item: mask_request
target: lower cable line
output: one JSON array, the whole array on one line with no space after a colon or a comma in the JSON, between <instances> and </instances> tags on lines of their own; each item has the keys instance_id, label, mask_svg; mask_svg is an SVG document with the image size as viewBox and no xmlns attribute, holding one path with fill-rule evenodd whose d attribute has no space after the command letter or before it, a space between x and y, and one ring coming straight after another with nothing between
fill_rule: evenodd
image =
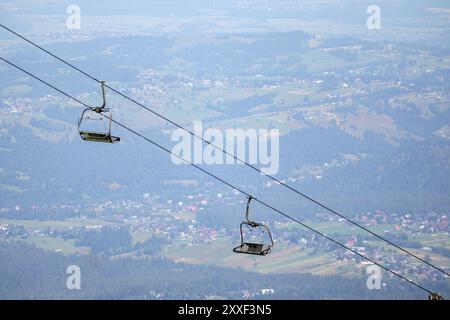
<instances>
[{"instance_id":1,"label":"lower cable line","mask_svg":"<svg viewBox=\"0 0 450 320\"><path fill-rule=\"evenodd\" d=\"M397 272L377 261L362 254L342 243L332 238L288 214L274 207L263 200L253 197L254 200L269 209L290 220L307 229L337 245L370 262L397 277L428 293L430 298L433 297L440 297L438 294L411 279L409 279ZM216 180L248 197L252 196L248 192L230 183L224 179L193 163L176 154L172 153L172 151L152 140L146 136L114 119L104 114L102 115L122 128L150 143L156 147L166 152L188 164ZM93 110L94 108L62 90L4 58L0 57L2 61L42 83L74 101L85 107Z\"/></svg>"}]
</instances>

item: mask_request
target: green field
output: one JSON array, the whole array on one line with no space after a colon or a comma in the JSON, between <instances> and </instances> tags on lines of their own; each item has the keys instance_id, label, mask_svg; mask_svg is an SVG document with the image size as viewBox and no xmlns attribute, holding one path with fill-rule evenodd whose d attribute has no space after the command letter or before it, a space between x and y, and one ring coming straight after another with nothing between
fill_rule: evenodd
<instances>
[{"instance_id":1,"label":"green field","mask_svg":"<svg viewBox=\"0 0 450 320\"><path fill-rule=\"evenodd\" d=\"M229 238L222 238L207 244L198 244L190 245L182 244L166 246L163 251L163 255L176 261L195 264L206 264L242 268L248 270L264 273L282 273L291 272L321 274L351 274L354 267L350 264L346 266L334 259L331 253L323 253L313 254L312 250L289 246L284 243L277 243L269 257L265 257L246 255L239 255L231 252L235 244L231 243Z\"/></svg>"},{"instance_id":2,"label":"green field","mask_svg":"<svg viewBox=\"0 0 450 320\"><path fill-rule=\"evenodd\" d=\"M330 235L335 235L333 234L353 236L357 235L367 235L367 232L361 229L344 222L334 221L323 222L317 223L307 221L305 223L323 233ZM367 229L378 234L382 234L386 231L394 234L397 232L393 225L385 224L381 224L373 226L366 226ZM279 228L283 229L292 230L303 230L302 226L291 224L278 224Z\"/></svg>"},{"instance_id":3,"label":"green field","mask_svg":"<svg viewBox=\"0 0 450 320\"><path fill-rule=\"evenodd\" d=\"M75 240L65 240L57 237L39 236L32 236L23 241L27 243L35 245L40 248L51 251L60 252L67 255L72 254L85 254L90 252L89 248L85 247L76 247L74 241Z\"/></svg>"}]
</instances>

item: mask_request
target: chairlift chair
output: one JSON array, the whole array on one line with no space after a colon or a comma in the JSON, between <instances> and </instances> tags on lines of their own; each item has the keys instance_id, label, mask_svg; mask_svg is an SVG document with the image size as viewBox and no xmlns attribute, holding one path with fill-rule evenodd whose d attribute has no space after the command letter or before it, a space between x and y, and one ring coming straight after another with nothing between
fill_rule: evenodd
<instances>
[{"instance_id":1,"label":"chairlift chair","mask_svg":"<svg viewBox=\"0 0 450 320\"><path fill-rule=\"evenodd\" d=\"M429 296L429 300L443 300L443 298L440 294L436 293L431 293Z\"/></svg>"},{"instance_id":2,"label":"chairlift chair","mask_svg":"<svg viewBox=\"0 0 450 320\"><path fill-rule=\"evenodd\" d=\"M116 143L120 141L120 138L112 135L111 133L112 121L112 113L109 108L106 108L106 101L105 94L104 81L101 81L103 103L100 107L92 108L87 108L82 112L81 116L78 121L78 130L81 138L86 141L96 142L111 143ZM103 126L103 128L96 127L95 131L86 124L92 125L94 121L100 122Z\"/></svg>"},{"instance_id":3,"label":"chairlift chair","mask_svg":"<svg viewBox=\"0 0 450 320\"><path fill-rule=\"evenodd\" d=\"M252 198L250 195L248 198L246 212L246 221L243 221L240 225L240 234L241 244L233 249L233 252L238 253L257 255L261 255L263 256L269 254L274 244L271 232L267 226L261 223L254 222L249 219L249 208ZM243 227L247 226L251 228L254 228L268 232L267 233L269 242L267 243L262 243L248 242L244 240Z\"/></svg>"}]
</instances>

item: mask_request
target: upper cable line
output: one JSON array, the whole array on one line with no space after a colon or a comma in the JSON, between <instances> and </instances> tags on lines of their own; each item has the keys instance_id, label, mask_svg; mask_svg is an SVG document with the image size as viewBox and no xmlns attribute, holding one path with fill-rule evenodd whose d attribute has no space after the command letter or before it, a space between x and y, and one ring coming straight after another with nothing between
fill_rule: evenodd
<instances>
[{"instance_id":1,"label":"upper cable line","mask_svg":"<svg viewBox=\"0 0 450 320\"><path fill-rule=\"evenodd\" d=\"M332 238L312 227L258 198L253 197L246 191L234 185L222 178L172 152L172 151L154 141L140 133L116 120L113 119L107 115L103 115L114 123L126 130L136 135L162 150L176 157L180 160L192 166L218 181L222 183L259 203L269 209L311 231L360 257L368 261L399 278L428 293L431 300L440 299L443 298L438 294L411 279L407 278L396 271L364 255L344 244ZM6 63L58 92L88 109L93 110L96 109L69 94L46 81L6 59L0 56L0 60Z\"/></svg>"}]
</instances>

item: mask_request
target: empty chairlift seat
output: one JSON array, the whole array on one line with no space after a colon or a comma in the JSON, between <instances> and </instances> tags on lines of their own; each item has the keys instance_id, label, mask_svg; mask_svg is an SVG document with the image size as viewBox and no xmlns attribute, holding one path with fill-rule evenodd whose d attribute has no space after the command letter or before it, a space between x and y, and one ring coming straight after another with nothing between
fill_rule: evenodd
<instances>
[{"instance_id":1,"label":"empty chairlift seat","mask_svg":"<svg viewBox=\"0 0 450 320\"><path fill-rule=\"evenodd\" d=\"M112 135L111 133L112 121L112 112L106 107L106 103L104 86L104 82L102 80L101 84L103 100L103 104L99 107L93 108L86 108L83 112L81 116L78 121L78 128L79 134L82 139L86 141L96 142L111 143L116 143L120 141L120 138Z\"/></svg>"},{"instance_id":2,"label":"empty chairlift seat","mask_svg":"<svg viewBox=\"0 0 450 320\"><path fill-rule=\"evenodd\" d=\"M271 232L267 226L263 224L252 221L249 218L249 208L252 197L250 196L248 199L246 213L246 221L243 221L240 225L240 238L241 242L240 245L234 248L232 252L239 253L257 255L266 255L270 253L274 244ZM249 242L244 239L244 233L243 228L246 227L257 231L266 238L264 243L256 242Z\"/></svg>"}]
</instances>

